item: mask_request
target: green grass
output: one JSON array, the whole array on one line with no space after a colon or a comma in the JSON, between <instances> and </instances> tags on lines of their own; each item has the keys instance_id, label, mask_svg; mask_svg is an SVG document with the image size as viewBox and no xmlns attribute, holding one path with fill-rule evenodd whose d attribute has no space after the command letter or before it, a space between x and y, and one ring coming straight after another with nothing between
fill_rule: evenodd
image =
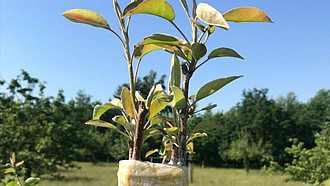
<instances>
[{"instance_id":1,"label":"green grass","mask_svg":"<svg viewBox=\"0 0 330 186\"><path fill-rule=\"evenodd\" d=\"M228 169L208 168L204 168L196 167L194 170L194 182L189 185L192 186L302 186L305 184L299 183L293 183L291 182L287 183L283 182L287 175L280 174L269 176L263 174L259 171L253 170L248 174L242 169ZM117 186L117 180L116 176L118 165L114 163L108 164L103 163L94 165L89 163L79 163L82 169L77 169L65 171L60 172L66 177L61 180L56 180L44 177L41 181L39 185L42 186L56 186L60 185L71 186ZM326 186L330 186L330 182L328 181Z\"/></svg>"}]
</instances>

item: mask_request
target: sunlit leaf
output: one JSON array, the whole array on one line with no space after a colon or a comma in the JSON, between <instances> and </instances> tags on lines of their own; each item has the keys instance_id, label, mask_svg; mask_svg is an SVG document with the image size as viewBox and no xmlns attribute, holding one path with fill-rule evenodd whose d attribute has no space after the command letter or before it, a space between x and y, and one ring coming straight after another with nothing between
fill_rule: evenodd
<instances>
[{"instance_id":1,"label":"sunlit leaf","mask_svg":"<svg viewBox=\"0 0 330 186\"><path fill-rule=\"evenodd\" d=\"M100 120L90 120L88 121L84 124L89 125L100 127L103 127L108 128L114 130L118 132L129 139L130 139L128 135L119 130L116 126L110 123Z\"/></svg>"},{"instance_id":2,"label":"sunlit leaf","mask_svg":"<svg viewBox=\"0 0 330 186\"><path fill-rule=\"evenodd\" d=\"M142 102L146 101L144 99L138 91L136 91L135 95L137 100Z\"/></svg>"},{"instance_id":3,"label":"sunlit leaf","mask_svg":"<svg viewBox=\"0 0 330 186\"><path fill-rule=\"evenodd\" d=\"M14 166L18 167L24 164L24 160L22 161L21 161L15 164L17 165Z\"/></svg>"},{"instance_id":4,"label":"sunlit leaf","mask_svg":"<svg viewBox=\"0 0 330 186\"><path fill-rule=\"evenodd\" d=\"M153 149L155 150L151 150L146 153L145 158L146 158L153 154L157 152L158 154L158 149Z\"/></svg>"},{"instance_id":5,"label":"sunlit leaf","mask_svg":"<svg viewBox=\"0 0 330 186\"><path fill-rule=\"evenodd\" d=\"M209 25L208 30L209 34L213 34L215 30L216 26L212 25Z\"/></svg>"},{"instance_id":6,"label":"sunlit leaf","mask_svg":"<svg viewBox=\"0 0 330 186\"><path fill-rule=\"evenodd\" d=\"M161 102L157 99L154 99L151 103L150 107L149 108L149 115L148 119L149 121L162 110L167 106L167 103L163 102Z\"/></svg>"},{"instance_id":7,"label":"sunlit leaf","mask_svg":"<svg viewBox=\"0 0 330 186\"><path fill-rule=\"evenodd\" d=\"M15 169L13 168L7 168L4 173L6 174L10 173L14 173L15 171Z\"/></svg>"},{"instance_id":8,"label":"sunlit leaf","mask_svg":"<svg viewBox=\"0 0 330 186\"><path fill-rule=\"evenodd\" d=\"M125 117L121 115L120 116L116 116L113 118L112 119L113 121L122 125L125 125L127 122Z\"/></svg>"},{"instance_id":9,"label":"sunlit leaf","mask_svg":"<svg viewBox=\"0 0 330 186\"><path fill-rule=\"evenodd\" d=\"M196 102L202 99L211 95L226 85L234 80L239 78L243 76L232 76L230 77L217 79L210 82L206 84L198 90L197 94L195 96L195 102Z\"/></svg>"},{"instance_id":10,"label":"sunlit leaf","mask_svg":"<svg viewBox=\"0 0 330 186\"><path fill-rule=\"evenodd\" d=\"M154 117L151 121L151 126L161 123L170 123L172 125L174 123L173 118L168 117L159 115L159 116Z\"/></svg>"},{"instance_id":11,"label":"sunlit leaf","mask_svg":"<svg viewBox=\"0 0 330 186\"><path fill-rule=\"evenodd\" d=\"M6 167L10 167L12 165L10 163L6 163L5 166Z\"/></svg>"},{"instance_id":12,"label":"sunlit leaf","mask_svg":"<svg viewBox=\"0 0 330 186\"><path fill-rule=\"evenodd\" d=\"M209 54L208 59L210 59L218 57L233 57L243 59L245 59L235 51L233 49L222 47L223 48L219 48L214 50Z\"/></svg>"},{"instance_id":13,"label":"sunlit leaf","mask_svg":"<svg viewBox=\"0 0 330 186\"><path fill-rule=\"evenodd\" d=\"M13 181L12 181L8 183L7 182L6 186L18 186L17 182Z\"/></svg>"},{"instance_id":14,"label":"sunlit leaf","mask_svg":"<svg viewBox=\"0 0 330 186\"><path fill-rule=\"evenodd\" d=\"M221 14L221 13L211 6L205 3L202 3L198 4L196 12L199 19L208 24L217 26L223 28L227 30L230 28L226 21Z\"/></svg>"},{"instance_id":15,"label":"sunlit leaf","mask_svg":"<svg viewBox=\"0 0 330 186\"><path fill-rule=\"evenodd\" d=\"M41 178L35 178L31 177L31 178L26 179L24 185L25 186L32 186L36 184L40 179Z\"/></svg>"},{"instance_id":16,"label":"sunlit leaf","mask_svg":"<svg viewBox=\"0 0 330 186\"><path fill-rule=\"evenodd\" d=\"M138 0L136 1L131 3L125 8L123 13L124 15L124 17L136 14L150 14L158 16L168 20L169 21L173 21L175 18L175 13L171 5L165 1L163 0Z\"/></svg>"},{"instance_id":17,"label":"sunlit leaf","mask_svg":"<svg viewBox=\"0 0 330 186\"><path fill-rule=\"evenodd\" d=\"M172 91L173 99L169 104L171 107L175 107L179 110L183 109L185 107L185 103L186 104L184 95L181 89L175 86L173 86L171 87Z\"/></svg>"},{"instance_id":18,"label":"sunlit leaf","mask_svg":"<svg viewBox=\"0 0 330 186\"><path fill-rule=\"evenodd\" d=\"M169 83L169 88L173 86L180 87L181 81L181 67L180 62L176 55L174 54L173 54L171 62L170 72Z\"/></svg>"},{"instance_id":19,"label":"sunlit leaf","mask_svg":"<svg viewBox=\"0 0 330 186\"><path fill-rule=\"evenodd\" d=\"M147 140L148 138L156 135L160 135L164 134L157 129L153 128L150 128L143 131L143 141Z\"/></svg>"},{"instance_id":20,"label":"sunlit leaf","mask_svg":"<svg viewBox=\"0 0 330 186\"><path fill-rule=\"evenodd\" d=\"M178 127L172 127L170 128L164 128L164 130L171 133L175 133L179 131Z\"/></svg>"},{"instance_id":21,"label":"sunlit leaf","mask_svg":"<svg viewBox=\"0 0 330 186\"><path fill-rule=\"evenodd\" d=\"M202 137L206 137L209 136L205 133L194 133L194 134L190 136L190 137L187 141L189 144L193 139Z\"/></svg>"},{"instance_id":22,"label":"sunlit leaf","mask_svg":"<svg viewBox=\"0 0 330 186\"><path fill-rule=\"evenodd\" d=\"M193 142L189 142L191 143L188 143L187 148L187 150L189 154L193 154L194 152L194 147Z\"/></svg>"},{"instance_id":23,"label":"sunlit leaf","mask_svg":"<svg viewBox=\"0 0 330 186\"><path fill-rule=\"evenodd\" d=\"M273 21L267 16L265 12L262 11L257 8L253 7L242 7L238 8L235 8L226 12L223 16L227 21L231 21L239 23L242 22L266 22L273 23Z\"/></svg>"},{"instance_id":24,"label":"sunlit leaf","mask_svg":"<svg viewBox=\"0 0 330 186\"><path fill-rule=\"evenodd\" d=\"M218 125L216 125L216 124L209 121L203 121L198 124L196 126L193 130L194 131L202 130L213 129L220 129L222 128Z\"/></svg>"},{"instance_id":25,"label":"sunlit leaf","mask_svg":"<svg viewBox=\"0 0 330 186\"><path fill-rule=\"evenodd\" d=\"M127 89L129 88L124 87L121 93L121 99L123 107L124 110L126 114L133 118L135 117L136 113L135 109L135 105L132 97L129 90Z\"/></svg>"},{"instance_id":26,"label":"sunlit leaf","mask_svg":"<svg viewBox=\"0 0 330 186\"><path fill-rule=\"evenodd\" d=\"M103 127L112 129L117 130L118 128L114 125L110 123L100 120L90 120L84 123L87 125L90 125L99 127Z\"/></svg>"},{"instance_id":27,"label":"sunlit leaf","mask_svg":"<svg viewBox=\"0 0 330 186\"><path fill-rule=\"evenodd\" d=\"M63 13L63 16L67 18L69 20L74 22L88 24L97 27L101 27L106 29L110 29L109 25L105 19L100 15L94 12L89 10L77 9L72 9L74 10L70 10Z\"/></svg>"},{"instance_id":28,"label":"sunlit leaf","mask_svg":"<svg viewBox=\"0 0 330 186\"><path fill-rule=\"evenodd\" d=\"M206 54L207 50L206 46L204 44L196 42L195 44L194 42L191 48L192 48L192 54L196 60L198 60L204 56Z\"/></svg>"},{"instance_id":29,"label":"sunlit leaf","mask_svg":"<svg viewBox=\"0 0 330 186\"><path fill-rule=\"evenodd\" d=\"M166 34L154 34L144 39L144 40L141 44L145 45L150 44L165 44L179 46L180 44L180 43L179 39L173 36Z\"/></svg>"},{"instance_id":30,"label":"sunlit leaf","mask_svg":"<svg viewBox=\"0 0 330 186\"><path fill-rule=\"evenodd\" d=\"M216 104L211 104L213 105L209 105L205 107L204 107L201 109L199 110L203 111L207 111L212 109L216 107L218 105Z\"/></svg>"},{"instance_id":31,"label":"sunlit leaf","mask_svg":"<svg viewBox=\"0 0 330 186\"><path fill-rule=\"evenodd\" d=\"M98 105L95 106L93 112L93 120L97 120L100 119L101 115L102 115L107 111L111 109L119 109L121 108L115 105L110 102L103 104L102 106Z\"/></svg>"}]
</instances>

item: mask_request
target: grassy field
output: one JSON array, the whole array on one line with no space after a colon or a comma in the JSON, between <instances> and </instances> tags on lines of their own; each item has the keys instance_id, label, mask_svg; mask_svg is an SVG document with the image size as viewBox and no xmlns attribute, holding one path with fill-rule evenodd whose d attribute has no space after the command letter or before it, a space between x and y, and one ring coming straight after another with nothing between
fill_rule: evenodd
<instances>
[{"instance_id":1,"label":"grassy field","mask_svg":"<svg viewBox=\"0 0 330 186\"><path fill-rule=\"evenodd\" d=\"M305 184L299 183L287 183L283 182L286 176L281 174L270 176L264 175L259 171L253 170L248 174L245 173L244 170L238 169L226 169L208 168L204 168L196 167L194 170L194 182L189 185L192 186L301 186ZM81 169L70 170L61 172L65 177L64 179L60 180L55 180L48 178L43 178L39 185L44 186L56 186L60 185L71 186L117 186L117 182L116 173L118 168L118 164L101 164L93 165L89 163L80 163ZM330 186L330 182L327 182L327 186Z\"/></svg>"}]
</instances>

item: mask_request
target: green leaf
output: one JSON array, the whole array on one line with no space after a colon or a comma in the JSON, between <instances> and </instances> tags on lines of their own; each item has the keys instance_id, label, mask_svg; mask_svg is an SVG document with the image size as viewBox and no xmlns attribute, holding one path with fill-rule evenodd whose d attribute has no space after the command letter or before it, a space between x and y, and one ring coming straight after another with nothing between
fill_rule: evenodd
<instances>
[{"instance_id":1,"label":"green leaf","mask_svg":"<svg viewBox=\"0 0 330 186\"><path fill-rule=\"evenodd\" d=\"M187 150L189 154L193 154L194 152L194 147L193 142L191 142L187 144Z\"/></svg>"},{"instance_id":2,"label":"green leaf","mask_svg":"<svg viewBox=\"0 0 330 186\"><path fill-rule=\"evenodd\" d=\"M14 166L18 167L24 164L24 160L22 161L21 161L15 164L17 165Z\"/></svg>"},{"instance_id":3,"label":"green leaf","mask_svg":"<svg viewBox=\"0 0 330 186\"><path fill-rule=\"evenodd\" d=\"M150 107L149 108L149 115L148 119L149 121L162 110L167 106L167 103L165 102L161 102L157 99L154 99L151 103Z\"/></svg>"},{"instance_id":4,"label":"green leaf","mask_svg":"<svg viewBox=\"0 0 330 186\"><path fill-rule=\"evenodd\" d=\"M165 1L163 0L138 0L136 1L131 3L125 8L123 13L124 15L124 17L136 14L150 14L158 16L168 20L169 21L173 21L175 18L175 13L171 5Z\"/></svg>"},{"instance_id":5,"label":"green leaf","mask_svg":"<svg viewBox=\"0 0 330 186\"><path fill-rule=\"evenodd\" d=\"M84 123L87 125L90 125L100 127L111 128L109 129L117 130L118 128L114 125L110 123L100 120L90 120Z\"/></svg>"},{"instance_id":6,"label":"green leaf","mask_svg":"<svg viewBox=\"0 0 330 186\"><path fill-rule=\"evenodd\" d=\"M193 130L194 131L209 129L220 129L222 128L218 125L217 125L214 123L207 121L203 121L198 124L196 126Z\"/></svg>"},{"instance_id":7,"label":"green leaf","mask_svg":"<svg viewBox=\"0 0 330 186\"><path fill-rule=\"evenodd\" d=\"M195 96L195 102L196 102L202 99L211 95L226 85L234 80L239 78L243 76L232 76L230 77L217 79L206 84L198 90L197 94Z\"/></svg>"},{"instance_id":8,"label":"green leaf","mask_svg":"<svg viewBox=\"0 0 330 186\"><path fill-rule=\"evenodd\" d=\"M176 55L174 54L173 54L171 62L170 74L168 88L169 86L169 88L173 86L180 87L181 81L181 69L180 62Z\"/></svg>"},{"instance_id":9,"label":"green leaf","mask_svg":"<svg viewBox=\"0 0 330 186\"><path fill-rule=\"evenodd\" d=\"M201 43L193 43L192 48L191 46L192 50L192 54L196 60L197 61L205 55L207 51L207 49L205 45Z\"/></svg>"},{"instance_id":10,"label":"green leaf","mask_svg":"<svg viewBox=\"0 0 330 186\"><path fill-rule=\"evenodd\" d=\"M173 99L169 104L169 106L174 107L175 107L179 110L183 109L184 108L186 103L185 102L185 98L183 93L181 89L175 86L173 86L171 87L172 91L171 95L173 95Z\"/></svg>"},{"instance_id":11,"label":"green leaf","mask_svg":"<svg viewBox=\"0 0 330 186\"><path fill-rule=\"evenodd\" d=\"M226 12L223 16L227 21L231 21L239 23L244 22L266 22L273 23L273 21L267 16L265 12L262 11L257 8L253 7L242 7L238 8L235 8Z\"/></svg>"},{"instance_id":12,"label":"green leaf","mask_svg":"<svg viewBox=\"0 0 330 186\"><path fill-rule=\"evenodd\" d=\"M205 107L204 106L201 110L200 108L200 111L205 111L210 110L216 107L218 105L216 104L211 104L213 105L209 105Z\"/></svg>"},{"instance_id":13,"label":"green leaf","mask_svg":"<svg viewBox=\"0 0 330 186\"><path fill-rule=\"evenodd\" d=\"M17 182L13 181L12 181L8 183L7 182L6 186L18 186Z\"/></svg>"},{"instance_id":14,"label":"green leaf","mask_svg":"<svg viewBox=\"0 0 330 186\"><path fill-rule=\"evenodd\" d=\"M40 180L40 178L31 178L33 177L26 179L24 185L25 186L32 186Z\"/></svg>"},{"instance_id":15,"label":"green leaf","mask_svg":"<svg viewBox=\"0 0 330 186\"><path fill-rule=\"evenodd\" d=\"M218 57L233 57L243 59L245 59L235 51L233 49L222 47L223 48L219 48L214 50L209 54L208 59L210 59Z\"/></svg>"},{"instance_id":16,"label":"green leaf","mask_svg":"<svg viewBox=\"0 0 330 186\"><path fill-rule=\"evenodd\" d=\"M161 135L164 134L157 129L153 128L148 128L150 129L147 129L143 131L143 142L149 138L150 137L157 135Z\"/></svg>"},{"instance_id":17,"label":"green leaf","mask_svg":"<svg viewBox=\"0 0 330 186\"><path fill-rule=\"evenodd\" d=\"M15 169L13 168L7 168L4 173L7 174L16 172L15 171Z\"/></svg>"},{"instance_id":18,"label":"green leaf","mask_svg":"<svg viewBox=\"0 0 330 186\"><path fill-rule=\"evenodd\" d=\"M137 100L143 102L145 102L145 100L137 90L135 94Z\"/></svg>"},{"instance_id":19,"label":"green leaf","mask_svg":"<svg viewBox=\"0 0 330 186\"><path fill-rule=\"evenodd\" d=\"M155 150L151 150L146 153L145 158L146 158L155 153L158 152L158 149L153 149Z\"/></svg>"},{"instance_id":20,"label":"green leaf","mask_svg":"<svg viewBox=\"0 0 330 186\"><path fill-rule=\"evenodd\" d=\"M98 105L95 106L93 112L93 120L97 120L100 119L101 116L107 111L111 109L119 109L121 108L115 105L110 102L107 103L103 104L102 106Z\"/></svg>"},{"instance_id":21,"label":"green leaf","mask_svg":"<svg viewBox=\"0 0 330 186\"><path fill-rule=\"evenodd\" d=\"M205 133L194 133L187 141L187 143L190 143L193 139L202 137L206 137L209 136Z\"/></svg>"},{"instance_id":22,"label":"green leaf","mask_svg":"<svg viewBox=\"0 0 330 186\"><path fill-rule=\"evenodd\" d=\"M110 103L120 108L123 108L121 100L117 98L115 98L111 100Z\"/></svg>"},{"instance_id":23,"label":"green leaf","mask_svg":"<svg viewBox=\"0 0 330 186\"><path fill-rule=\"evenodd\" d=\"M158 92L163 92L163 89L161 84L156 84L158 85L153 85L153 87L151 88L147 97L147 105L149 108L152 102L155 98L155 94L160 93Z\"/></svg>"},{"instance_id":24,"label":"green leaf","mask_svg":"<svg viewBox=\"0 0 330 186\"><path fill-rule=\"evenodd\" d=\"M179 128L177 127L171 127L169 128L165 128L163 129L167 132L173 133L177 133L179 130Z\"/></svg>"},{"instance_id":25,"label":"green leaf","mask_svg":"<svg viewBox=\"0 0 330 186\"><path fill-rule=\"evenodd\" d=\"M113 118L112 119L113 121L122 125L125 125L127 122L125 117L121 115L120 116L116 116Z\"/></svg>"},{"instance_id":26,"label":"green leaf","mask_svg":"<svg viewBox=\"0 0 330 186\"><path fill-rule=\"evenodd\" d=\"M101 27L109 30L110 29L109 25L105 19L100 15L94 12L89 10L78 9L75 9L64 12L65 13L61 14L69 20L74 22L88 24L97 27Z\"/></svg>"},{"instance_id":27,"label":"green leaf","mask_svg":"<svg viewBox=\"0 0 330 186\"><path fill-rule=\"evenodd\" d=\"M179 39L173 36L166 34L154 34L144 39L144 40L141 44L145 45L150 44L165 44L179 46L180 44L180 43Z\"/></svg>"},{"instance_id":28,"label":"green leaf","mask_svg":"<svg viewBox=\"0 0 330 186\"><path fill-rule=\"evenodd\" d=\"M88 121L84 124L89 125L100 127L103 127L108 128L114 130L118 132L129 139L130 139L128 135L119 130L116 126L110 123L100 120L90 120Z\"/></svg>"},{"instance_id":29,"label":"green leaf","mask_svg":"<svg viewBox=\"0 0 330 186\"><path fill-rule=\"evenodd\" d=\"M10 167L12 165L10 163L6 163L5 166L6 167Z\"/></svg>"},{"instance_id":30,"label":"green leaf","mask_svg":"<svg viewBox=\"0 0 330 186\"><path fill-rule=\"evenodd\" d=\"M124 110L126 114L133 118L135 117L136 113L135 109L135 105L132 97L129 90L127 89L129 88L124 87L121 93L121 99L123 107Z\"/></svg>"},{"instance_id":31,"label":"green leaf","mask_svg":"<svg viewBox=\"0 0 330 186\"><path fill-rule=\"evenodd\" d=\"M209 25L208 30L209 34L213 34L215 30L216 26L212 25Z\"/></svg>"},{"instance_id":32,"label":"green leaf","mask_svg":"<svg viewBox=\"0 0 330 186\"><path fill-rule=\"evenodd\" d=\"M170 123L170 125L173 125L174 121L173 118L168 117L164 116L159 116L161 115L154 117L153 118L151 121L151 126L155 125L159 123Z\"/></svg>"},{"instance_id":33,"label":"green leaf","mask_svg":"<svg viewBox=\"0 0 330 186\"><path fill-rule=\"evenodd\" d=\"M198 4L196 12L199 19L208 24L217 26L223 28L227 30L230 28L226 21L221 14L221 13L211 6L205 3L202 3Z\"/></svg>"}]
</instances>

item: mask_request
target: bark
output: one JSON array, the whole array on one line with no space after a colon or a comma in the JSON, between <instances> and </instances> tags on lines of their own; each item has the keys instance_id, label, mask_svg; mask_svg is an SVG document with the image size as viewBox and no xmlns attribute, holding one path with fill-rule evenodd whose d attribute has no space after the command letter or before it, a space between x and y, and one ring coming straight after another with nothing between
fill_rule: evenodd
<instances>
[{"instance_id":1,"label":"bark","mask_svg":"<svg viewBox=\"0 0 330 186\"><path fill-rule=\"evenodd\" d=\"M143 102L139 102L139 107L138 111L136 127L135 128L135 135L134 142L132 159L135 160L141 160L141 153L143 138L143 131L145 119L148 112L148 111L145 106L145 103Z\"/></svg>"},{"instance_id":2,"label":"bark","mask_svg":"<svg viewBox=\"0 0 330 186\"><path fill-rule=\"evenodd\" d=\"M188 110L188 98L189 84L191 76L192 73L189 71L186 63L183 63L182 66L182 90L185 97L185 108L183 109L182 110L180 114L180 139L179 160L180 164L184 166L186 165L187 155L187 149L186 144L187 138L186 140L187 134L187 130Z\"/></svg>"}]
</instances>

